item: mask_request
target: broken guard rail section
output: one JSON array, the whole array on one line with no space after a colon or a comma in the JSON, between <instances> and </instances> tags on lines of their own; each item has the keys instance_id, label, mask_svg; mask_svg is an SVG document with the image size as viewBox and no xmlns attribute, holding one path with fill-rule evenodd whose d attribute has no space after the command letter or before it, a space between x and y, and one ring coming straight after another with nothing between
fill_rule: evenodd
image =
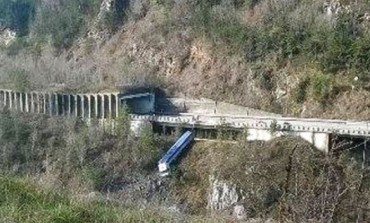
<instances>
[{"instance_id":1,"label":"broken guard rail section","mask_svg":"<svg viewBox=\"0 0 370 223\"><path fill-rule=\"evenodd\" d=\"M190 131L186 131L176 142L167 152L158 163L158 168L161 176L165 176L169 175L169 172L170 164L177 159L180 155L189 145L192 141L194 137L193 138L193 133Z\"/></svg>"}]
</instances>

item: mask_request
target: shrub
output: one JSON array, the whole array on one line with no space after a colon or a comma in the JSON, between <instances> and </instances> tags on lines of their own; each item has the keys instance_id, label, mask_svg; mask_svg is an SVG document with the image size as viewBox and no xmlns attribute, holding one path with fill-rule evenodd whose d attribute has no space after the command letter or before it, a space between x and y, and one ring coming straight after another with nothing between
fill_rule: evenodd
<instances>
[{"instance_id":1,"label":"shrub","mask_svg":"<svg viewBox=\"0 0 370 223\"><path fill-rule=\"evenodd\" d=\"M10 73L10 78L12 81L12 86L14 90L23 91L28 90L30 86L29 75L25 70L14 70L14 71Z\"/></svg>"},{"instance_id":2,"label":"shrub","mask_svg":"<svg viewBox=\"0 0 370 223\"><path fill-rule=\"evenodd\" d=\"M298 103L303 103L306 99L308 87L310 86L310 79L307 77L300 81L296 89L295 89L293 97L295 102Z\"/></svg>"},{"instance_id":3,"label":"shrub","mask_svg":"<svg viewBox=\"0 0 370 223\"><path fill-rule=\"evenodd\" d=\"M135 158L138 162L138 167L141 169L149 170L153 170L154 169L161 154L161 149L159 146L160 144L158 136L154 134L151 128L147 127L145 127L142 131L140 136L138 140L137 148L135 154Z\"/></svg>"},{"instance_id":4,"label":"shrub","mask_svg":"<svg viewBox=\"0 0 370 223\"><path fill-rule=\"evenodd\" d=\"M103 18L103 25L105 29L106 27L109 31L114 32L118 29L121 24L122 26L126 13L127 8L128 10L129 5L129 1L125 0L116 0L109 11L105 13L105 14Z\"/></svg>"},{"instance_id":5,"label":"shrub","mask_svg":"<svg viewBox=\"0 0 370 223\"><path fill-rule=\"evenodd\" d=\"M352 18L348 16L342 15L338 20L334 30L331 31L327 38L326 48L323 54L323 60L321 60L321 64L324 70L334 73L340 71L342 71L349 68L352 56L352 47L355 40L359 37L359 33L357 29L356 24Z\"/></svg>"},{"instance_id":6,"label":"shrub","mask_svg":"<svg viewBox=\"0 0 370 223\"><path fill-rule=\"evenodd\" d=\"M125 140L130 134L130 112L129 108L125 103L123 106L119 108L118 116L116 120L116 125L115 132L117 136L118 136L120 140Z\"/></svg>"},{"instance_id":7,"label":"shrub","mask_svg":"<svg viewBox=\"0 0 370 223\"><path fill-rule=\"evenodd\" d=\"M0 152L0 156L3 160L0 165L4 170L10 170L15 165L21 165L31 158L31 157L27 151L30 141L31 130L31 126L27 123L20 120L18 116L14 115L9 112L4 112L0 114L0 141L2 145ZM18 169L13 169L16 171Z\"/></svg>"},{"instance_id":8,"label":"shrub","mask_svg":"<svg viewBox=\"0 0 370 223\"><path fill-rule=\"evenodd\" d=\"M58 50L69 48L78 35L83 31L86 26L87 22L92 16L96 15L99 9L100 1L96 0L80 0L76 1L72 0L67 0L56 6L45 4L41 4L38 11L33 29L35 35L40 39L46 41L50 36L52 45Z\"/></svg>"},{"instance_id":9,"label":"shrub","mask_svg":"<svg viewBox=\"0 0 370 223\"><path fill-rule=\"evenodd\" d=\"M10 45L6 47L5 46L5 51L8 56L14 56L18 55L20 51L28 46L28 43L25 37L17 37L14 42L13 40Z\"/></svg>"},{"instance_id":10,"label":"shrub","mask_svg":"<svg viewBox=\"0 0 370 223\"><path fill-rule=\"evenodd\" d=\"M353 68L354 68L361 77L369 76L370 68L370 39L368 31L367 33L364 33L362 37L355 40L352 47L352 53L353 55L351 63Z\"/></svg>"},{"instance_id":11,"label":"shrub","mask_svg":"<svg viewBox=\"0 0 370 223\"><path fill-rule=\"evenodd\" d=\"M324 106L327 105L333 95L332 96L333 85L332 80L332 76L327 74L324 74L320 72L320 73L315 74L312 78L312 83L313 93L314 99L315 99L321 104Z\"/></svg>"},{"instance_id":12,"label":"shrub","mask_svg":"<svg viewBox=\"0 0 370 223\"><path fill-rule=\"evenodd\" d=\"M65 5L59 8L54 9L50 7L46 6L41 6L35 27L35 31L36 35L45 37L50 36L51 38L52 45L59 50L70 47L75 38L79 33L84 22L83 19L83 15L76 2L74 1L66 1Z\"/></svg>"},{"instance_id":13,"label":"shrub","mask_svg":"<svg viewBox=\"0 0 370 223\"><path fill-rule=\"evenodd\" d=\"M98 190L98 191L102 189L104 185L105 181L105 177L106 173L105 172L102 168L91 165L87 165L82 168L82 176L85 181L89 184L91 189L94 190Z\"/></svg>"}]
</instances>

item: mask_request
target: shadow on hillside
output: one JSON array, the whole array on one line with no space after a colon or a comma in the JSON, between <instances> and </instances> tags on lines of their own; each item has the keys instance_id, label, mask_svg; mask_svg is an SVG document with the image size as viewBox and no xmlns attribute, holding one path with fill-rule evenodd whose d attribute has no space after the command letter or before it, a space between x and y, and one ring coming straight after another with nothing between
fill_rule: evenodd
<instances>
[{"instance_id":1,"label":"shadow on hillside","mask_svg":"<svg viewBox=\"0 0 370 223\"><path fill-rule=\"evenodd\" d=\"M155 113L159 115L177 115L180 113L186 112L186 109L185 104L183 107L179 107L177 106L169 99L170 97L163 89L157 88L154 91L156 95L156 99L155 108L156 112Z\"/></svg>"}]
</instances>

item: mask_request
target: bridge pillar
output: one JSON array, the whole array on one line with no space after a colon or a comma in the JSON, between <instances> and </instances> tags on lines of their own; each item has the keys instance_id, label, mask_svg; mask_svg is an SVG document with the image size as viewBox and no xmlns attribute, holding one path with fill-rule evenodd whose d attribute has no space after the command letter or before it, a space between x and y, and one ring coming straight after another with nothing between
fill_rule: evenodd
<instances>
[{"instance_id":1,"label":"bridge pillar","mask_svg":"<svg viewBox=\"0 0 370 223\"><path fill-rule=\"evenodd\" d=\"M66 106L65 95L63 94L60 95L61 99L61 104L60 109L61 107L60 111L61 109L61 114L62 116L65 115L66 111Z\"/></svg>"},{"instance_id":2,"label":"bridge pillar","mask_svg":"<svg viewBox=\"0 0 370 223\"><path fill-rule=\"evenodd\" d=\"M59 114L59 103L60 105L59 100L58 94L54 94L54 99L55 113L54 113L57 117Z\"/></svg>"},{"instance_id":3,"label":"bridge pillar","mask_svg":"<svg viewBox=\"0 0 370 223\"><path fill-rule=\"evenodd\" d=\"M67 94L63 94L62 97L62 101L63 105L62 108L63 114L64 116L68 116L69 108L69 98Z\"/></svg>"},{"instance_id":4,"label":"bridge pillar","mask_svg":"<svg viewBox=\"0 0 370 223\"><path fill-rule=\"evenodd\" d=\"M4 107L8 106L8 102L7 99L8 95L7 91L4 91Z\"/></svg>"},{"instance_id":5,"label":"bridge pillar","mask_svg":"<svg viewBox=\"0 0 370 223\"><path fill-rule=\"evenodd\" d=\"M37 106L37 113L39 113L40 115L41 111L42 107L43 107L42 103L42 99L40 94L38 93L36 94L37 98L36 100Z\"/></svg>"},{"instance_id":6,"label":"bridge pillar","mask_svg":"<svg viewBox=\"0 0 370 223\"><path fill-rule=\"evenodd\" d=\"M19 100L20 111L23 112L24 112L24 94L25 93L21 92L19 94L19 98L20 102Z\"/></svg>"},{"instance_id":7,"label":"bridge pillar","mask_svg":"<svg viewBox=\"0 0 370 223\"><path fill-rule=\"evenodd\" d=\"M111 101L112 105L111 104L112 108L111 106L112 112L111 110L112 114L112 118L114 119L117 117L116 106L117 102L116 104L116 99L115 95L112 94L110 97L111 97Z\"/></svg>"},{"instance_id":8,"label":"bridge pillar","mask_svg":"<svg viewBox=\"0 0 370 223\"><path fill-rule=\"evenodd\" d=\"M318 149L321 151L326 152L326 153L329 152L330 140L330 134L328 133L309 132L308 132L298 132L299 136L308 142L312 144Z\"/></svg>"},{"instance_id":9,"label":"bridge pillar","mask_svg":"<svg viewBox=\"0 0 370 223\"><path fill-rule=\"evenodd\" d=\"M119 111L120 105L119 94L116 94L115 97L116 112L116 117L119 117Z\"/></svg>"},{"instance_id":10,"label":"bridge pillar","mask_svg":"<svg viewBox=\"0 0 370 223\"><path fill-rule=\"evenodd\" d=\"M34 102L33 93L30 93L30 101L29 99L30 103L30 113L33 113L34 111Z\"/></svg>"},{"instance_id":11,"label":"bridge pillar","mask_svg":"<svg viewBox=\"0 0 370 223\"><path fill-rule=\"evenodd\" d=\"M68 95L70 103L69 104L69 116L73 116L74 112L74 107L75 103L74 100L74 96L70 94L71 95Z\"/></svg>"},{"instance_id":12,"label":"bridge pillar","mask_svg":"<svg viewBox=\"0 0 370 223\"><path fill-rule=\"evenodd\" d=\"M12 109L13 109L13 103L14 95L12 91L9 92L10 97L8 98L10 98L9 103L9 108Z\"/></svg>"},{"instance_id":13,"label":"bridge pillar","mask_svg":"<svg viewBox=\"0 0 370 223\"><path fill-rule=\"evenodd\" d=\"M66 116L70 116L70 112L71 108L70 103L70 98L69 94L65 94L67 95L64 95L65 107L64 106L65 110L65 114Z\"/></svg>"},{"instance_id":14,"label":"bridge pillar","mask_svg":"<svg viewBox=\"0 0 370 223\"><path fill-rule=\"evenodd\" d=\"M17 110L17 105L16 98L17 100L16 93L16 92L12 92L12 106L13 110Z\"/></svg>"},{"instance_id":15,"label":"bridge pillar","mask_svg":"<svg viewBox=\"0 0 370 223\"><path fill-rule=\"evenodd\" d=\"M38 93L35 93L35 109L36 107L35 111L36 113L40 113L40 106L41 108L40 104L41 106L40 101L40 97Z\"/></svg>"},{"instance_id":16,"label":"bridge pillar","mask_svg":"<svg viewBox=\"0 0 370 223\"><path fill-rule=\"evenodd\" d=\"M34 107L34 111L32 112L37 113L38 113L39 106L38 101L38 94L37 93L33 93L33 99Z\"/></svg>"},{"instance_id":17,"label":"bridge pillar","mask_svg":"<svg viewBox=\"0 0 370 223\"><path fill-rule=\"evenodd\" d=\"M2 91L0 91L0 105L2 106L4 103L3 98L4 100L3 94L4 96L4 92Z\"/></svg>"},{"instance_id":18,"label":"bridge pillar","mask_svg":"<svg viewBox=\"0 0 370 223\"><path fill-rule=\"evenodd\" d=\"M4 98L5 92L4 91L0 91L0 106L4 106L5 102Z\"/></svg>"},{"instance_id":19,"label":"bridge pillar","mask_svg":"<svg viewBox=\"0 0 370 223\"><path fill-rule=\"evenodd\" d=\"M2 100L2 104L5 108L6 104L6 92L4 91L2 91L2 96L1 94Z\"/></svg>"},{"instance_id":20,"label":"bridge pillar","mask_svg":"<svg viewBox=\"0 0 370 223\"><path fill-rule=\"evenodd\" d=\"M19 101L19 109L21 112L25 112L23 110L23 93L21 92L17 93L19 94L19 99L18 97Z\"/></svg>"},{"instance_id":21,"label":"bridge pillar","mask_svg":"<svg viewBox=\"0 0 370 223\"><path fill-rule=\"evenodd\" d=\"M31 101L30 99L31 103L31 110L30 108L31 113L34 113L35 111L35 106L34 97L34 93L31 93L31 99L30 97Z\"/></svg>"},{"instance_id":22,"label":"bridge pillar","mask_svg":"<svg viewBox=\"0 0 370 223\"><path fill-rule=\"evenodd\" d=\"M4 106L8 107L9 109L9 93L10 92L6 91L3 93L5 94L4 99Z\"/></svg>"},{"instance_id":23,"label":"bridge pillar","mask_svg":"<svg viewBox=\"0 0 370 223\"><path fill-rule=\"evenodd\" d=\"M108 108L109 118L112 119L113 119L112 108L112 95L109 94L108 97Z\"/></svg>"},{"instance_id":24,"label":"bridge pillar","mask_svg":"<svg viewBox=\"0 0 370 223\"><path fill-rule=\"evenodd\" d=\"M27 101L28 103L27 97L27 93L23 93L23 108L24 112L28 112L27 107Z\"/></svg>"},{"instance_id":25,"label":"bridge pillar","mask_svg":"<svg viewBox=\"0 0 370 223\"><path fill-rule=\"evenodd\" d=\"M53 94L49 94L48 97L49 95L49 115L52 116L53 116L53 110L54 108L53 103L54 105L53 100Z\"/></svg>"},{"instance_id":26,"label":"bridge pillar","mask_svg":"<svg viewBox=\"0 0 370 223\"><path fill-rule=\"evenodd\" d=\"M33 102L33 93L30 93L29 96L30 96L29 101L30 105L29 103L30 109L30 113L34 112L33 109L34 105Z\"/></svg>"},{"instance_id":27,"label":"bridge pillar","mask_svg":"<svg viewBox=\"0 0 370 223\"><path fill-rule=\"evenodd\" d=\"M88 118L91 119L92 117L92 104L91 95L89 95L87 96L88 102Z\"/></svg>"},{"instance_id":28,"label":"bridge pillar","mask_svg":"<svg viewBox=\"0 0 370 223\"><path fill-rule=\"evenodd\" d=\"M39 113L40 111L39 95L38 93L35 93L34 96L34 111L35 113Z\"/></svg>"},{"instance_id":29,"label":"bridge pillar","mask_svg":"<svg viewBox=\"0 0 370 223\"><path fill-rule=\"evenodd\" d=\"M14 110L18 110L19 109L18 96L18 92L14 92Z\"/></svg>"},{"instance_id":30,"label":"bridge pillar","mask_svg":"<svg viewBox=\"0 0 370 223\"><path fill-rule=\"evenodd\" d=\"M85 100L84 95L79 96L81 97L81 107L80 105L81 109L81 117L84 118L85 116Z\"/></svg>"},{"instance_id":31,"label":"bridge pillar","mask_svg":"<svg viewBox=\"0 0 370 223\"><path fill-rule=\"evenodd\" d=\"M324 152L328 152L329 151L330 139L330 135L329 133L307 132L294 132L286 131L282 132L282 131L273 132L269 130L265 129L255 129L249 128L248 131L247 140L250 141L268 141L280 136L289 135L301 137L301 138L315 146L319 150Z\"/></svg>"},{"instance_id":32,"label":"bridge pillar","mask_svg":"<svg viewBox=\"0 0 370 223\"><path fill-rule=\"evenodd\" d=\"M12 91L11 93L12 95L12 101L11 99L12 103L12 109L15 110L16 110L16 96L15 92Z\"/></svg>"},{"instance_id":33,"label":"bridge pillar","mask_svg":"<svg viewBox=\"0 0 370 223\"><path fill-rule=\"evenodd\" d=\"M25 93L25 112L29 113L30 112L29 107L29 94L27 93Z\"/></svg>"},{"instance_id":34,"label":"bridge pillar","mask_svg":"<svg viewBox=\"0 0 370 223\"><path fill-rule=\"evenodd\" d=\"M43 94L43 114L47 115L45 114L47 114L47 108L48 104L47 101L48 97L47 99L47 94Z\"/></svg>"},{"instance_id":35,"label":"bridge pillar","mask_svg":"<svg viewBox=\"0 0 370 223\"><path fill-rule=\"evenodd\" d=\"M78 109L79 111L78 106L78 95L74 95L74 102L75 110L74 114L75 112L75 117L78 117Z\"/></svg>"},{"instance_id":36,"label":"bridge pillar","mask_svg":"<svg viewBox=\"0 0 370 223\"><path fill-rule=\"evenodd\" d=\"M103 93L101 96L101 118L104 119L105 117L105 96Z\"/></svg>"},{"instance_id":37,"label":"bridge pillar","mask_svg":"<svg viewBox=\"0 0 370 223\"><path fill-rule=\"evenodd\" d=\"M5 101L4 105L8 108L9 108L10 99L10 95L8 91L5 91Z\"/></svg>"},{"instance_id":38,"label":"bridge pillar","mask_svg":"<svg viewBox=\"0 0 370 223\"><path fill-rule=\"evenodd\" d=\"M98 94L95 94L94 97L95 101L94 99L95 113L95 118L99 118L99 114L98 99Z\"/></svg>"},{"instance_id":39,"label":"bridge pillar","mask_svg":"<svg viewBox=\"0 0 370 223\"><path fill-rule=\"evenodd\" d=\"M21 93L20 92L16 92L16 107L18 108L15 108L19 111L23 111L21 109Z\"/></svg>"}]
</instances>

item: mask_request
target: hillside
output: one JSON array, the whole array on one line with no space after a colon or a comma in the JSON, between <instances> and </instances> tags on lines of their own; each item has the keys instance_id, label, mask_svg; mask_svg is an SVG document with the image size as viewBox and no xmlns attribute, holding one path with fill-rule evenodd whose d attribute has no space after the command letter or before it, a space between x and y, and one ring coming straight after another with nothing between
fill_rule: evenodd
<instances>
[{"instance_id":1,"label":"hillside","mask_svg":"<svg viewBox=\"0 0 370 223\"><path fill-rule=\"evenodd\" d=\"M262 114L255 109L265 110L267 114L307 117L370 120L370 3L365 0L125 0L0 0L0 87L25 91L36 90L41 91L98 92L121 89L128 86L149 87L167 97L165 102L173 106L195 101L199 104L188 110L208 112ZM92 118L88 123L77 117L46 116L41 114L21 113L0 107L0 192L0 222L262 222L369 222L370 175L368 152L369 140L337 136L330 140L330 152L324 154L302 140L294 137L280 137L267 142L248 142L246 131L235 137L222 128L214 130L215 140L196 141L191 148L171 169L171 177L163 178L158 175L157 162L175 140L181 128L175 129L171 135L160 135L145 127L139 136L131 132L128 111L124 110L117 116L115 128L108 119L105 128L101 128L97 119Z\"/></svg>"},{"instance_id":2,"label":"hillside","mask_svg":"<svg viewBox=\"0 0 370 223\"><path fill-rule=\"evenodd\" d=\"M153 133L147 128L140 137L136 137L128 129L128 120L123 116L115 136L93 124L90 128L78 119L40 116L0 112L0 190L4 193L0 200L0 221L11 222L186 222L285 222L339 222L369 222L369 162L366 147L360 145L347 147L349 142L334 141L332 152L325 155L305 142L293 137L283 137L267 142L247 142L245 135L234 141L228 141L225 133L219 132L220 136L217 141L203 141L194 143L190 151L172 168L170 177L164 178L158 176L156 165L164 150L172 144L175 136L161 136Z\"/></svg>"},{"instance_id":3,"label":"hillside","mask_svg":"<svg viewBox=\"0 0 370 223\"><path fill-rule=\"evenodd\" d=\"M204 97L279 113L298 116L355 119L368 119L370 102L369 91L369 12L370 7L366 1L330 1L318 0L310 1L286 0L282 1L262 0L235 0L231 1L213 0L160 1L140 0L136 1L122 0L80 0L38 1L18 0L10 4L3 0L0 7L5 12L1 18L4 34L9 36L9 29L15 31L17 37L2 48L0 57L1 85L18 88L40 88L63 89L78 91L98 91L124 85L145 85L164 89L168 94L190 97Z\"/></svg>"}]
</instances>

